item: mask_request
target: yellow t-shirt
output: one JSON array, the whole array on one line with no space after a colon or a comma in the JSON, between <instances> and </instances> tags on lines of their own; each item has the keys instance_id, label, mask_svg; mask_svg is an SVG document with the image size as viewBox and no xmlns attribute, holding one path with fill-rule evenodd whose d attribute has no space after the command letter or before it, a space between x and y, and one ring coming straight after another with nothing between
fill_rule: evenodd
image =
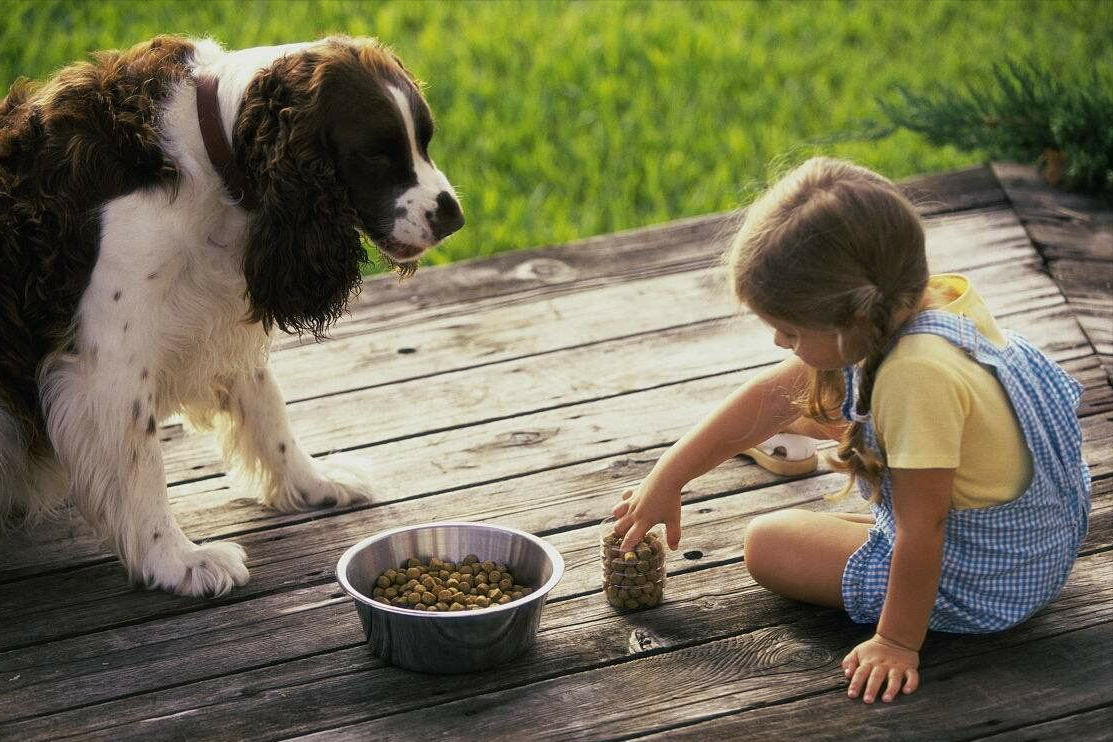
<instances>
[{"instance_id":1,"label":"yellow t-shirt","mask_svg":"<svg viewBox=\"0 0 1113 742\"><path fill-rule=\"evenodd\" d=\"M1014 500L1028 488L1032 475L1032 460L1016 417L1005 392L995 375L946 339L933 334L914 334L901 337L879 367L871 397L871 412L879 442L891 469L955 468L953 509L982 508ZM1001 348L1007 343L983 301L964 276L953 274L933 276L928 284L932 294L947 303L931 307L968 317L986 338Z\"/></svg>"}]
</instances>

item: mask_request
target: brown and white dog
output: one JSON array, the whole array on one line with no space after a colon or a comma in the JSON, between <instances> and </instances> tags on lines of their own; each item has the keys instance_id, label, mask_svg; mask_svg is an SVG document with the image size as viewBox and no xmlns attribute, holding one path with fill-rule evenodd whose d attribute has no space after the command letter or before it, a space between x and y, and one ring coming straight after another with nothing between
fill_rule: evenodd
<instances>
[{"instance_id":1,"label":"brown and white dog","mask_svg":"<svg viewBox=\"0 0 1113 742\"><path fill-rule=\"evenodd\" d=\"M434 124L417 82L390 51L373 40L336 37L309 43L226 52L212 41L160 36L126 51L98 53L92 62L66 67L42 85L19 80L0 105L0 524L35 520L71 501L120 557L132 581L185 595L220 595L249 579L242 547L225 541L194 545L176 524L169 507L157 423L176 412L223 433L226 453L258 478L263 502L281 511L349 503L365 494L365 483L343 483L323 475L295 439L267 359L273 329L321 335L340 315L361 277L361 232L406 273L424 251L464 224L456 193L427 153Z\"/></svg>"}]
</instances>

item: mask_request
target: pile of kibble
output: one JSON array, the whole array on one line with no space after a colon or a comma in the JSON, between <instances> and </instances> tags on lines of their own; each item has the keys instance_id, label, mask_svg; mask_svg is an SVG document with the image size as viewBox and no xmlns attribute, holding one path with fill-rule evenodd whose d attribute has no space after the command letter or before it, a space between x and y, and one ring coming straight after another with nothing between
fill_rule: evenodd
<instances>
[{"instance_id":1,"label":"pile of kibble","mask_svg":"<svg viewBox=\"0 0 1113 742\"><path fill-rule=\"evenodd\" d=\"M660 605L666 580L665 551L659 533L651 530L631 551L623 552L619 549L623 538L607 528L602 537L603 589L609 603L617 608L628 610L636 610Z\"/></svg>"},{"instance_id":2,"label":"pile of kibble","mask_svg":"<svg viewBox=\"0 0 1113 742\"><path fill-rule=\"evenodd\" d=\"M378 577L372 595L374 600L394 606L415 610L440 612L478 610L505 604L531 594L534 589L516 583L506 564L480 560L475 554L468 554L459 565L433 557L427 564L416 558L409 558L400 569L387 569Z\"/></svg>"}]
</instances>

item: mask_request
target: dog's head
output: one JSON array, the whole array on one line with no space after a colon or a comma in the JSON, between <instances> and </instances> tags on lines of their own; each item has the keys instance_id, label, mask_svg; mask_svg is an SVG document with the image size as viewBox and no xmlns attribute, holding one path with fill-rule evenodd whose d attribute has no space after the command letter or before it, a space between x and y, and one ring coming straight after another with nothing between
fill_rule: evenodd
<instances>
[{"instance_id":1,"label":"dog's head","mask_svg":"<svg viewBox=\"0 0 1113 742\"><path fill-rule=\"evenodd\" d=\"M233 138L235 150L259 196L260 207L252 222L243 264L253 319L291 331L309 331L319 336L340 314L359 280L365 257L358 234L364 233L387 259L408 274L425 251L461 227L465 221L454 190L430 157L429 148L434 129L432 116L417 81L389 50L372 40L334 37L282 57L256 76L246 91Z\"/></svg>"}]
</instances>

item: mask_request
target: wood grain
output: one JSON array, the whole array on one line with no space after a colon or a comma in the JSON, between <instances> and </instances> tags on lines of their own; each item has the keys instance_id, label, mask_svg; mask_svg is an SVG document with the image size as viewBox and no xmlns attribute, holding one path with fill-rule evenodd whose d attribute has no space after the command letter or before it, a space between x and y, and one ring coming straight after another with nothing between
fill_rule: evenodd
<instances>
[{"instance_id":1,"label":"wood grain","mask_svg":"<svg viewBox=\"0 0 1113 742\"><path fill-rule=\"evenodd\" d=\"M405 463L413 459L400 455L379 468L379 476L397 483L393 501L404 500L409 495L436 492L438 483L459 487L476 460L485 459L484 474L504 474L507 480L531 471L554 469L583 461L582 451L595 448L601 458L668 445L691 425L690 409L708 409L737 386L739 379L729 375L570 408L565 408L477 427L471 438L440 436L439 464L422 477ZM183 599L134 591L124 582L122 568L113 561L65 572L0 585L0 647L42 641L52 636L88 631L91 627L147 617L191 603ZM264 531L239 538L252 556L248 564L255 574L255 580L236 594L243 595L266 586L262 578L267 564L257 564L259 544L274 544L284 554L304 543L301 538L284 539L281 532ZM364 534L395 525L397 521L385 520L381 508L356 515L362 531L349 534L339 529L335 518L330 518L325 530L334 535L344 534L353 542ZM311 562L310 578L325 574L335 560L319 557ZM69 610L75 595L83 595L85 601L103 605L103 610ZM519 434L540 432L552 443L539 450ZM429 519L418 501L411 501L413 523ZM1104 435L1103 423L1098 419L1087 425L1087 435ZM283 584L293 584L287 567L282 566ZM561 497L568 489L559 485L551 496ZM601 510L583 511L598 522ZM411 439L400 442L421 450L421 444ZM4 623L8 617L23 616L23 621ZM496 476L481 481L505 478Z\"/></svg>"},{"instance_id":2,"label":"wood grain","mask_svg":"<svg viewBox=\"0 0 1113 742\"><path fill-rule=\"evenodd\" d=\"M862 510L860 499L827 500L843 479L825 469L794 481L776 477L740 456L688 485L683 494L684 545L668 557L669 585L661 608L629 616L615 613L599 595L597 524L623 489L641 480L668 445L743 380L783 357L760 324L735 310L717 263L738 214L722 214L421 272L413 281L372 278L333 339L317 345L286 337L272 359L297 430L313 454L376 464L376 500L367 506L285 515L264 510L227 474L210 439L172 424L162 429L175 515L194 539L234 538L248 549L253 581L221 600L198 601L128 588L121 568L72 514L29 535L6 534L0 546L0 739L271 739L306 735L336 739L521 739L524 719L531 739L702 738L907 738L909 729L939 730L931 739L1096 738L1111 704L1109 685L1086 681L1109 675L1113 582L1113 390L1098 354L1109 342L1101 240L1077 231L1105 224L1103 206L1060 196L995 165L905 182L926 217L932 269L968 272L1004 324L1027 334L1084 383L1080 414L1094 488L1090 530L1068 585L1055 601L1017 629L981 638L932 634L924 652L925 689L890 706L870 708L847 700L836 662L869 631L839 613L784 600L755 585L745 569L741 537L753 516L776 509ZM384 664L367 651L350 601L336 586L332 565L350 543L385 527L447 518L497 522L541 534L563 554L568 569L545 609L537 644L526 656L496 672L460 677L418 676Z\"/></svg>"},{"instance_id":3,"label":"wood grain","mask_svg":"<svg viewBox=\"0 0 1113 742\"><path fill-rule=\"evenodd\" d=\"M0 693L0 705L26 712L63 708L80 695L84 703L109 700L125 686L130 694L171 682L202 678L219 669L224 672L251 670L265 657L266 666L320 652L344 650L358 643L358 623L349 603L330 583L275 591L265 584L255 598L196 613L182 615L0 654L0 677L21 672L20 683ZM709 584L722 585L739 581L756 589L738 562L742 557L741 535L752 515L785 506L825 511L861 510L861 500L830 502L822 497L836 486L837 478L829 475L692 503L684 507L684 548L669 555L667 603L685 596L674 589L693 575ZM548 537L566 559L567 573L553 595L554 603L593 595L598 605L590 612L581 606L571 613L547 610L544 626L553 628L591 622L598 611L610 615L610 609L600 598L597 534L594 524ZM1113 544L1113 476L1096 482L1090 532L1083 546L1083 554L1107 553ZM333 550L337 556L345 544L324 545L303 537L308 552ZM296 552L277 564L282 570L304 558ZM65 685L52 686L53 678L71 677ZM279 575L257 577L266 583L283 577ZM238 646L243 650L225 654L223 647ZM278 635L295 641L276 642ZM1100 614L1105 608L1095 604L1094 610Z\"/></svg>"},{"instance_id":4,"label":"wood grain","mask_svg":"<svg viewBox=\"0 0 1113 742\"><path fill-rule=\"evenodd\" d=\"M992 169L1034 246L1047 264L1048 269L1076 314L1083 329L1103 363L1109 378L1113 381L1113 201L1107 198L1068 192L1048 187L1033 167L1009 163L994 163Z\"/></svg>"},{"instance_id":5,"label":"wood grain","mask_svg":"<svg viewBox=\"0 0 1113 742\"><path fill-rule=\"evenodd\" d=\"M924 673L924 689L891 703L870 706L849 700L840 688L786 703L723 716L712 721L683 727L636 739L704 742L753 738L775 740L801 739L830 740L905 740L958 741L1003 730L987 739L1056 739L1053 730L1059 729L1067 740L1108 740L1113 687L1099 680L1108 669L1108 642L1113 636L1113 625L1105 623L1088 628L1072 630L1027 644L1023 651L997 651L956 659ZM1042 719L1064 715L1073 720L1081 710L1081 724L1038 724ZM837 723L816 726L815 718L838 719ZM1092 716L1087 713L1095 705L1105 707ZM1038 725L1027 730L1023 727L1034 722Z\"/></svg>"},{"instance_id":6,"label":"wood grain","mask_svg":"<svg viewBox=\"0 0 1113 742\"><path fill-rule=\"evenodd\" d=\"M677 674L673 665L696 665L683 674L689 690L699 694L712 684L700 679L707 665L727 683L746 676L749 689L790 701L799 691L784 675L808 669L805 680L821 691L842 686L830 658L841 658L868 629L850 623L842 613L783 600L754 584L740 564L685 573L670 579L667 600L659 610L626 616L615 613L596 593L547 605L536 646L520 660L496 672L467 676L464 680L413 674L382 664L362 647L339 643L359 627L349 606L324 605L300 624L299 636L313 630L340 644L328 655L312 653L324 642L305 635L308 652L289 662L227 675L236 658L215 650L236 645L236 632L223 644L192 649L184 642L169 650L154 645L147 659L120 669L102 671L101 677L73 687L78 699L91 700L84 692L160 680L140 676L145 667L186 684L34 719L29 710L48 707L51 700L29 690L20 697L26 721L7 725L26 739L46 738L55 731L78 725L87 731L104 730L97 738L129 739L145 733L159 737L170 732L192 739L223 739L280 732L290 734L362 719L382 719L386 724L359 728L359 733L378 739L383 727L414 728L430 734L444 714L461 715L453 703L431 715L427 707L456 699L463 708L480 708L497 717L471 728L475 738L490 734L499 739L498 724L523 711L516 694L571 694L568 701L597 694L600 708L622 717L626 699L645 682L666 682ZM1080 559L1060 599L1015 630L983 637L932 636L924 652L926 668L971 654L1012 647L1021 656L1035 639L1106 622L1113 600L1113 555L1107 550ZM76 660L59 674L83 680L82 669L121 661L119 651ZM262 643L268 626L244 635L246 650L277 649ZM553 733L574 733L577 713L554 727ZM514 701L473 698L491 692L514 696ZM193 655L214 658L211 668L194 664ZM538 717L550 724L555 709ZM68 704L60 689L54 703ZM174 663L187 669L175 676ZM672 694L659 702L681 701Z\"/></svg>"}]
</instances>

